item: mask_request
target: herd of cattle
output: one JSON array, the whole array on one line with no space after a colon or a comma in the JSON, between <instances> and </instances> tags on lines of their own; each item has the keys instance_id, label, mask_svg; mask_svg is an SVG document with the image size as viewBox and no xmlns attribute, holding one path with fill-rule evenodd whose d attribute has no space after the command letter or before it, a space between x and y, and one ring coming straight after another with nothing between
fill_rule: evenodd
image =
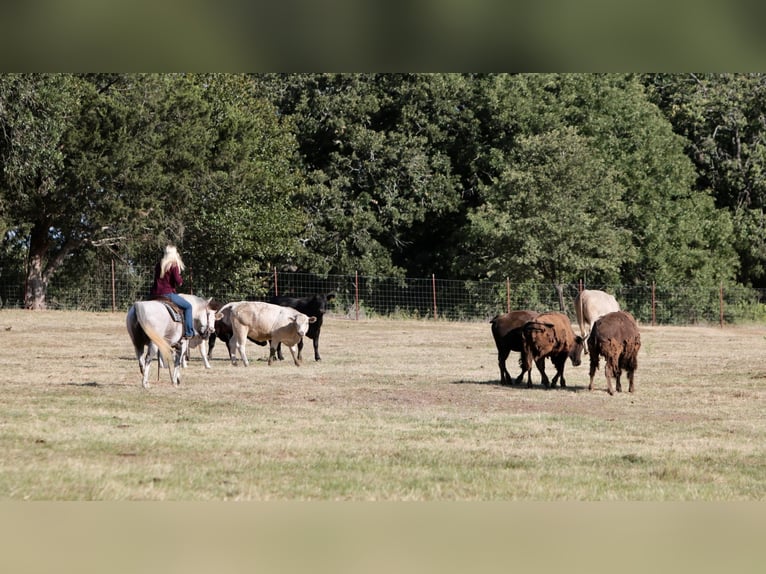
<instances>
[{"instance_id":1,"label":"herd of cattle","mask_svg":"<svg viewBox=\"0 0 766 574\"><path fill-rule=\"evenodd\" d=\"M613 396L612 378L616 379L616 391L621 392L621 374L625 369L629 383L629 392L634 392L634 376L637 365L637 355L641 345L638 326L631 314L621 310L614 297L602 291L584 290L575 299L575 309L581 336L575 335L568 318L564 313L551 312L539 313L529 310L519 310L496 316L491 321L491 331L497 347L501 384L521 384L526 373L528 387L532 387L531 374L532 363L536 365L545 388L555 386L557 382L565 388L564 367L568 358L574 366L580 365L583 351L590 355L589 390L593 389L593 383L601 355L605 360L605 372L608 393ZM514 381L506 369L506 361L511 350L520 353L521 374ZM557 371L551 382L545 372L545 358L549 358Z\"/></svg>"},{"instance_id":2,"label":"herd of cattle","mask_svg":"<svg viewBox=\"0 0 766 574\"><path fill-rule=\"evenodd\" d=\"M638 326L631 314L621 310L614 297L602 291L584 290L575 299L575 310L581 335L575 335L568 317L562 313L519 310L495 316L491 321L491 332L497 348L501 385L521 384L526 373L528 387L532 386L532 364L537 367L544 387L566 386L564 369L567 358L575 366L580 365L583 352L590 355L590 391L599 365L600 357L604 357L608 394L613 395L612 378L616 383L616 391L621 392L621 371L626 370L630 392L634 392L634 374L637 367L637 355L641 345ZM243 301L228 303L217 308L213 326L206 323L205 332L190 341L191 348L199 346L206 368L217 338L227 345L231 362L236 365L239 357L244 365L249 365L245 349L248 340L260 345L270 344L268 365L276 358L282 360L281 343L288 346L296 366L301 364L304 336L312 340L315 360L320 361L319 342L323 317L335 294L319 294L308 297L273 297L269 302ZM514 380L506 369L506 361L511 351L520 353L521 374ZM144 357L151 359L151 346L147 337L142 340L147 344L139 346L132 333L141 370L144 374ZM549 358L557 372L551 381L545 373L545 358Z\"/></svg>"}]
</instances>

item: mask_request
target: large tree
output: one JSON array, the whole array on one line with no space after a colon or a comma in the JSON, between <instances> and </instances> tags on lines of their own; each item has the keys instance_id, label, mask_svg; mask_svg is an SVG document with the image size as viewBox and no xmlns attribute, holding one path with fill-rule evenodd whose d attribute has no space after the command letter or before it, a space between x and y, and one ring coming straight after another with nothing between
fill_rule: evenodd
<instances>
[{"instance_id":1,"label":"large tree","mask_svg":"<svg viewBox=\"0 0 766 574\"><path fill-rule=\"evenodd\" d=\"M568 282L584 277L590 284L616 281L645 283L653 280L665 284L729 280L737 267L732 248L732 224L726 213L716 209L709 192L694 187L694 168L684 153L683 139L677 136L655 105L650 102L638 78L631 75L560 74L500 75L484 78L484 164L493 179L482 186L483 201L497 201L497 193L522 194L513 202L521 202L525 189L541 191L534 186L508 185L504 173L529 174L529 153L520 153L546 134L562 134L561 146L576 133L581 156L578 164L570 160L561 166L558 190L562 201L548 195L540 204L537 217L563 223L561 203L569 199L574 213L587 211L590 207L579 202L578 186L589 185L595 189L601 181L610 186L589 199L603 211L590 218L586 228L560 225L564 235L562 244L581 254L591 253L591 261L580 260L579 265L559 265L571 273ZM529 237L525 226L517 225L517 218L531 225L515 207L506 209L508 224L514 227L514 245L525 253L534 252L546 256L540 248L529 248L540 240ZM477 230L492 231L490 226L478 227L475 214L467 234L466 252L485 249L485 239ZM597 251L601 233L610 246L616 236L622 238L619 249ZM554 166L559 156L553 140L548 143L549 156L542 159ZM505 272L518 273L518 267L509 265ZM562 259L571 261L575 255L561 254ZM533 262L544 268L539 258ZM517 277L530 278L528 272ZM477 215L488 208L479 207ZM460 268L468 268L461 259Z\"/></svg>"},{"instance_id":2,"label":"large tree","mask_svg":"<svg viewBox=\"0 0 766 574\"><path fill-rule=\"evenodd\" d=\"M202 88L201 96L210 110L210 146L208 163L199 195L194 198L185 232L184 242L186 262L191 266L196 283L213 296L221 289L230 294L238 293L242 296L261 294L265 288L260 278L272 267L294 268L307 257L302 239L307 232L308 221L296 200L304 189L295 139L287 119L280 116L251 78L244 75L215 74L199 76L196 81Z\"/></svg>"},{"instance_id":3,"label":"large tree","mask_svg":"<svg viewBox=\"0 0 766 574\"><path fill-rule=\"evenodd\" d=\"M698 189L711 189L717 206L729 211L734 222L735 245L741 263L737 279L742 283L760 287L766 286L766 117L766 74L659 74L647 76L645 80L652 98L660 107L677 132L686 138L687 151L696 168Z\"/></svg>"},{"instance_id":4,"label":"large tree","mask_svg":"<svg viewBox=\"0 0 766 574\"><path fill-rule=\"evenodd\" d=\"M253 94L251 82L244 76L148 75L144 74L52 75L9 75L0 77L0 156L4 168L0 177L0 203L14 239L28 234L27 307L45 308L48 282L69 258L85 249L108 246L128 261L150 263L166 242L178 243L200 281L225 275L241 283L233 269L243 269L252 280L252 269L272 262L279 255L273 245L295 251L284 238L294 236L295 223L300 221L288 204L296 186L289 163L294 148L274 109Z\"/></svg>"},{"instance_id":5,"label":"large tree","mask_svg":"<svg viewBox=\"0 0 766 574\"><path fill-rule=\"evenodd\" d=\"M423 253L431 253L422 240L425 236L435 246L440 219L458 209L460 201L460 183L451 170L449 147L460 143L459 126L465 121L467 96L465 83L460 75L419 74L307 74L258 78L268 89L283 114L289 116L294 124L308 184L301 201L313 226L304 241L312 254L306 265L314 271L344 273L357 270L367 274L400 274L415 268L411 261Z\"/></svg>"},{"instance_id":6,"label":"large tree","mask_svg":"<svg viewBox=\"0 0 766 574\"><path fill-rule=\"evenodd\" d=\"M8 75L0 78L3 136L0 146L3 168L0 187L15 230L29 230L27 275L25 301L28 307L38 309L46 307L46 290L51 278L72 254L81 248L132 241L148 235L161 241L176 239L181 231L181 217L196 181L191 173L205 144L200 130L193 127L199 109L193 105L193 96L180 84L181 78L154 76L44 74L40 75Z\"/></svg>"},{"instance_id":7,"label":"large tree","mask_svg":"<svg viewBox=\"0 0 766 574\"><path fill-rule=\"evenodd\" d=\"M469 215L468 237L471 242L470 257L463 260L462 265L482 270L486 277L500 279L509 275L516 281L546 281L558 286L585 275L616 281L622 263L631 255L625 248L630 234L621 225L626 211L621 200L622 190L607 163L574 128L569 127L517 138L512 157L505 168L485 191L485 202Z\"/></svg>"}]
</instances>

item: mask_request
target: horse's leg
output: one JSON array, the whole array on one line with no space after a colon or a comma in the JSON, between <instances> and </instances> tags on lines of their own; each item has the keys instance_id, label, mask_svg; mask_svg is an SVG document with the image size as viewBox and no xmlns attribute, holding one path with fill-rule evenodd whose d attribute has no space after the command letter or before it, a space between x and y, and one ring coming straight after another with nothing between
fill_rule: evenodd
<instances>
[{"instance_id":1,"label":"horse's leg","mask_svg":"<svg viewBox=\"0 0 766 574\"><path fill-rule=\"evenodd\" d=\"M135 348L135 352L139 365L141 375L143 375L145 370L145 349L143 345L139 347L136 344Z\"/></svg>"},{"instance_id":2,"label":"horse's leg","mask_svg":"<svg viewBox=\"0 0 766 574\"><path fill-rule=\"evenodd\" d=\"M204 365L206 369L210 369L211 367L210 363L208 359L208 354L209 352L207 348L208 346L207 340L204 336L199 346L200 347L200 351Z\"/></svg>"},{"instance_id":3,"label":"horse's leg","mask_svg":"<svg viewBox=\"0 0 766 574\"><path fill-rule=\"evenodd\" d=\"M148 389L150 385L149 384L150 368L153 357L154 344L150 342L146 348L146 352L144 356L144 362L142 374L143 374L142 381L142 386L144 389Z\"/></svg>"}]
</instances>

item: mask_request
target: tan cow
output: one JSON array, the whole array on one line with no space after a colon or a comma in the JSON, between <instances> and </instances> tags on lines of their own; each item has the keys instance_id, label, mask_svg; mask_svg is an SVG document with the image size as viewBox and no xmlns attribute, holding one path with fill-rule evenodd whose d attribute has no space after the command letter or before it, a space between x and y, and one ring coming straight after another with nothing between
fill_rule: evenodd
<instances>
[{"instance_id":1,"label":"tan cow","mask_svg":"<svg viewBox=\"0 0 766 574\"><path fill-rule=\"evenodd\" d=\"M542 384L546 387L555 386L558 381L562 387L566 386L564 375L564 367L568 357L571 361L573 366L580 366L583 347L583 339L575 335L572 329L570 320L565 314L556 312L547 312L539 315L525 324L523 330L523 337L522 370L530 370L533 362L537 365L542 378ZM544 360L549 356L557 372L551 382L544 371ZM529 381L527 387L532 387Z\"/></svg>"},{"instance_id":2,"label":"tan cow","mask_svg":"<svg viewBox=\"0 0 766 574\"><path fill-rule=\"evenodd\" d=\"M581 336L586 340L594 324L599 318L608 313L621 310L619 304L613 296L603 291L595 290L584 290L575 297L574 304Z\"/></svg>"},{"instance_id":3,"label":"tan cow","mask_svg":"<svg viewBox=\"0 0 766 574\"><path fill-rule=\"evenodd\" d=\"M316 321L316 317L310 317L291 308L263 302L247 301L241 301L226 304L222 307L216 315L216 320L221 320L226 317L230 321L233 333L228 345L231 359L233 364L237 364L236 352L238 352L245 366L250 365L245 352L245 346L248 338L254 341L270 341L270 350L268 364L271 365L276 356L277 347L281 342L288 346L296 366L300 366L300 361L297 357L297 346L307 332L310 324Z\"/></svg>"}]
</instances>

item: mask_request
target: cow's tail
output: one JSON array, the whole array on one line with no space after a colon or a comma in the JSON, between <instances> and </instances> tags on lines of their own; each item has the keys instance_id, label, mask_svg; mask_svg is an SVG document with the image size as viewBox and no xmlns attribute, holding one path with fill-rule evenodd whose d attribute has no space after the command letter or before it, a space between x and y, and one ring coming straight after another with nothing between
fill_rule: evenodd
<instances>
[{"instance_id":1,"label":"cow's tail","mask_svg":"<svg viewBox=\"0 0 766 574\"><path fill-rule=\"evenodd\" d=\"M233 310L233 308L240 302L230 302L218 308L215 316L217 320L220 320L223 316L223 312L226 310Z\"/></svg>"},{"instance_id":2,"label":"cow's tail","mask_svg":"<svg viewBox=\"0 0 766 574\"><path fill-rule=\"evenodd\" d=\"M136 318L139 324L151 341L156 344L163 359L166 365L173 365L173 351L170 345L150 324L146 317L144 305L135 305Z\"/></svg>"},{"instance_id":3,"label":"cow's tail","mask_svg":"<svg viewBox=\"0 0 766 574\"><path fill-rule=\"evenodd\" d=\"M579 327L580 331L580 335L583 339L587 339L587 335L585 331L585 321L584 312L583 295L584 291L580 291L577 297L575 308Z\"/></svg>"}]
</instances>

